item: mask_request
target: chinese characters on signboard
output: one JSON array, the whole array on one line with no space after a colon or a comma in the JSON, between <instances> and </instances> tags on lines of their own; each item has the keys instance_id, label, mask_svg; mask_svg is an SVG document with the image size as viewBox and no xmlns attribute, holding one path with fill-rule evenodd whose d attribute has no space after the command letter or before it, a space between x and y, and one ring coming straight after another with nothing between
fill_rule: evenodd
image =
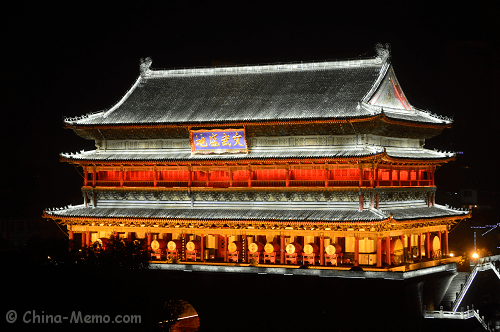
<instances>
[{"instance_id":1,"label":"chinese characters on signboard","mask_svg":"<svg viewBox=\"0 0 500 332\"><path fill-rule=\"evenodd\" d=\"M193 154L200 153L204 154L209 153L248 153L244 129L228 129L222 130L216 129L214 130L194 130L190 131L190 140L192 152Z\"/></svg>"}]
</instances>

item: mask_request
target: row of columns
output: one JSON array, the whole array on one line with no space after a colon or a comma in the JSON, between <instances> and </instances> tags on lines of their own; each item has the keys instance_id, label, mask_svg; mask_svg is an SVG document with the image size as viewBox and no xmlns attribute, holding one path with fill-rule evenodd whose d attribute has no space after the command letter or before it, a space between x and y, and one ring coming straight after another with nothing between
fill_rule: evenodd
<instances>
[{"instance_id":1,"label":"row of columns","mask_svg":"<svg viewBox=\"0 0 500 332\"><path fill-rule=\"evenodd\" d=\"M391 236L384 237L386 238L377 237L376 253L377 257L377 267L382 267L382 241L385 241L386 254L384 263L391 266L391 254L390 256ZM443 234L444 238L442 240L441 231L436 232L445 256L449 256L448 241L448 230L444 230ZM280 264L285 264L285 235L280 235ZM357 267L359 264L359 237L354 237L354 263ZM89 247L91 243L91 231L81 232L83 247ZM431 259L431 253L430 232L426 232L425 253L427 259ZM320 236L320 264L321 266L325 265L324 252L324 236ZM205 246L203 233L200 236L200 252L201 250L200 260L204 262L204 252ZM227 235L224 235L224 261L228 263L228 246ZM420 260L423 258L422 247L421 234L418 234L417 246ZM404 254L409 254L409 251L412 247L411 240L411 236L407 236L407 241ZM148 249L151 249L152 233L148 232L146 235L147 245ZM189 234L182 234L183 244L183 256L185 252L185 244L187 243ZM73 242L74 234L70 229L69 234L69 240ZM246 253L242 256L245 263L247 260ZM400 237L401 242L404 243L404 237L402 234ZM244 240L245 243L244 250L247 250L246 240ZM130 240L132 240L131 235L133 233L129 233ZM116 238L119 234L115 232Z\"/></svg>"},{"instance_id":2,"label":"row of columns","mask_svg":"<svg viewBox=\"0 0 500 332\"><path fill-rule=\"evenodd\" d=\"M376 165L370 169L370 187L378 187L380 180L378 176L378 169ZM291 171L290 166L287 162L285 170L285 186L290 187L290 173ZM326 161L325 165L326 169L324 177L325 187L329 187L329 175L328 164ZM359 187L363 187L363 173L364 169L360 163L359 165ZM188 174L188 186L192 187L192 170L191 166L187 166ZM248 179L248 187L252 187L252 183L253 171L248 164L248 170L249 174ZM153 186L157 188L158 176L156 166L153 175ZM124 176L127 171L120 169L120 187L123 187L124 183ZM84 186L88 186L88 170L85 166L84 173ZM95 188L97 179L96 175L97 173L94 168L91 181ZM233 171L229 168L229 177L230 187L233 187ZM430 185L434 186L434 170L430 170ZM392 177L392 169L389 170L389 179L392 187L394 185ZM420 172L417 170L417 186L420 181ZM207 175L206 184L209 187L209 178ZM401 170L397 170L399 180Z\"/></svg>"}]
</instances>

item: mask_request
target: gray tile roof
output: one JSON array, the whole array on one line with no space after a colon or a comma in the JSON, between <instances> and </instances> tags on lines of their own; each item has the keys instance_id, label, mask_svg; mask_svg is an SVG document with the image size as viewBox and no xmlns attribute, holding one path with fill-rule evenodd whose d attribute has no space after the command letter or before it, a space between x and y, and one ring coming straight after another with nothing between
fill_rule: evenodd
<instances>
[{"instance_id":1,"label":"gray tile roof","mask_svg":"<svg viewBox=\"0 0 500 332\"><path fill-rule=\"evenodd\" d=\"M199 154L193 155L188 151L180 151L168 152L164 150L157 150L149 151L145 150L137 151L132 150L119 152L115 151L109 151L103 152L89 151L77 154L70 154L62 153L61 156L67 158L77 160L94 160L98 161L115 160L120 161L137 160L158 161L183 160L181 161L232 160L255 159L279 159L302 158L347 158L373 156L383 152L383 148L360 147L349 149L343 148L321 149L314 149L302 150L298 149L282 150L250 150L248 154Z\"/></svg>"},{"instance_id":2,"label":"gray tile roof","mask_svg":"<svg viewBox=\"0 0 500 332\"><path fill-rule=\"evenodd\" d=\"M295 210L271 209L207 209L209 208L199 209L131 208L97 208L79 206L64 210L48 212L48 214L64 217L103 218L126 218L149 219L182 220L225 220L270 221L318 221L322 222L335 221L379 221L387 218L376 211L367 210L360 211L356 210L309 210L299 209Z\"/></svg>"},{"instance_id":3,"label":"gray tile roof","mask_svg":"<svg viewBox=\"0 0 500 332\"><path fill-rule=\"evenodd\" d=\"M459 216L468 214L468 211L461 211L445 207L445 206L436 205L432 207L410 207L402 209L392 209L384 210L392 214L394 219L399 220L407 220L425 218L447 217L452 216Z\"/></svg>"},{"instance_id":4,"label":"gray tile roof","mask_svg":"<svg viewBox=\"0 0 500 332\"><path fill-rule=\"evenodd\" d=\"M336 147L328 149L313 149L303 150L299 149L281 150L277 149L271 150L250 150L248 154L202 154L192 155L187 151L145 150L125 150L119 151L115 150L101 151L97 152L96 150L75 154L65 153L61 153L61 157L74 160L101 161L174 161L241 160L261 159L330 158L355 158L373 156L383 153L383 147L364 146L355 148L342 148ZM434 151L425 149L386 148L387 155L396 158L419 159L446 159L454 156L454 154Z\"/></svg>"},{"instance_id":5,"label":"gray tile roof","mask_svg":"<svg viewBox=\"0 0 500 332\"><path fill-rule=\"evenodd\" d=\"M66 217L97 218L123 218L169 220L231 220L254 221L277 221L281 222L292 221L342 222L359 221L380 221L385 219L391 214L395 220L400 221L431 218L466 216L468 211L457 210L438 205L431 207L413 207L378 210L366 209L362 211L355 209L317 209L313 210L303 209L244 209L196 208L127 208L85 207L81 205L62 210L50 211L46 213L53 216Z\"/></svg>"},{"instance_id":6,"label":"gray tile roof","mask_svg":"<svg viewBox=\"0 0 500 332\"><path fill-rule=\"evenodd\" d=\"M376 58L367 60L330 62L325 65L298 64L297 68L287 69L285 64L281 69L275 66L250 66L246 73L242 68L236 73L228 73L221 69L208 69L203 72L188 70L185 75L180 71L149 71L141 77L126 95L110 111L69 123L82 125L128 124L185 123L238 122L253 121L348 118L370 116L374 114L365 108L357 107L387 68L387 63Z\"/></svg>"}]
</instances>

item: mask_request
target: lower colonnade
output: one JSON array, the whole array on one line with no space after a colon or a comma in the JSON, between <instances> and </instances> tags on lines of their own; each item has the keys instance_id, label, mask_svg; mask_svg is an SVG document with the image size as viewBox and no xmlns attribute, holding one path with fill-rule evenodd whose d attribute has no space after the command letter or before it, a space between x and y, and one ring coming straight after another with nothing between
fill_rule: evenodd
<instances>
[{"instance_id":1,"label":"lower colonnade","mask_svg":"<svg viewBox=\"0 0 500 332\"><path fill-rule=\"evenodd\" d=\"M251 230L217 229L180 229L149 227L143 227L139 230L135 227L122 227L82 226L74 225L69 227L69 238L75 246L88 247L96 243L104 250L111 236L127 241L139 241L150 250L152 260L208 263L212 262L262 264L335 266L342 265L369 265L378 267L417 262L422 260L439 259L443 256L449 256L448 241L448 231L445 226L430 226L422 230L415 229L404 231L389 231L377 232L361 229L342 232L337 231L291 230L281 230L274 232L259 230Z\"/></svg>"}]
</instances>

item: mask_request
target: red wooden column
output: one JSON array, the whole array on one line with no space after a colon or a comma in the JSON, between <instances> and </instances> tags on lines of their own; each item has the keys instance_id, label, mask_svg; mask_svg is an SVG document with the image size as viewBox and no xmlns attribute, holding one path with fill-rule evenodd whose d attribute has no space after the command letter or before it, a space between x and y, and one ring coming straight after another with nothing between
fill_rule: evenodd
<instances>
[{"instance_id":1,"label":"red wooden column","mask_svg":"<svg viewBox=\"0 0 500 332\"><path fill-rule=\"evenodd\" d=\"M407 235L407 241L408 253L408 257L410 257L410 259L413 259L412 254L412 245L411 241L412 235L410 234L411 235Z\"/></svg>"},{"instance_id":2,"label":"red wooden column","mask_svg":"<svg viewBox=\"0 0 500 332\"><path fill-rule=\"evenodd\" d=\"M376 193L375 198L375 208L378 209L379 209L379 193Z\"/></svg>"},{"instance_id":3,"label":"red wooden column","mask_svg":"<svg viewBox=\"0 0 500 332\"><path fill-rule=\"evenodd\" d=\"M252 171L250 165L248 167L248 187L252 187L251 181L252 175Z\"/></svg>"},{"instance_id":4,"label":"red wooden column","mask_svg":"<svg viewBox=\"0 0 500 332\"><path fill-rule=\"evenodd\" d=\"M362 187L363 183L363 179L362 170L363 172L362 166L360 163L358 166L358 170L359 174L358 181L359 182L358 185L360 187Z\"/></svg>"},{"instance_id":5,"label":"red wooden column","mask_svg":"<svg viewBox=\"0 0 500 332\"><path fill-rule=\"evenodd\" d=\"M375 206L375 194L376 193L372 192L370 194L370 207L373 209Z\"/></svg>"},{"instance_id":6,"label":"red wooden column","mask_svg":"<svg viewBox=\"0 0 500 332\"><path fill-rule=\"evenodd\" d=\"M355 249L354 260L354 264L355 266L359 266L359 237L356 236L355 239Z\"/></svg>"},{"instance_id":7,"label":"red wooden column","mask_svg":"<svg viewBox=\"0 0 500 332\"><path fill-rule=\"evenodd\" d=\"M191 165L189 165L187 166L188 174L188 187L191 187L192 185L192 170Z\"/></svg>"},{"instance_id":8,"label":"red wooden column","mask_svg":"<svg viewBox=\"0 0 500 332\"><path fill-rule=\"evenodd\" d=\"M401 186L401 169L399 169L397 170L398 186Z\"/></svg>"},{"instance_id":9,"label":"red wooden column","mask_svg":"<svg viewBox=\"0 0 500 332\"><path fill-rule=\"evenodd\" d=\"M382 241L380 237L377 237L377 261L376 265L377 267L381 267L382 263Z\"/></svg>"},{"instance_id":10,"label":"red wooden column","mask_svg":"<svg viewBox=\"0 0 500 332\"><path fill-rule=\"evenodd\" d=\"M69 238L69 250L71 250L73 246L74 234L72 230L69 230L68 236Z\"/></svg>"},{"instance_id":11,"label":"red wooden column","mask_svg":"<svg viewBox=\"0 0 500 332\"><path fill-rule=\"evenodd\" d=\"M376 186L379 187L379 177L380 179L379 173L380 171L377 166L375 169L375 174Z\"/></svg>"},{"instance_id":12,"label":"red wooden column","mask_svg":"<svg viewBox=\"0 0 500 332\"><path fill-rule=\"evenodd\" d=\"M88 171L86 166L84 169L84 186L87 186L88 180Z\"/></svg>"},{"instance_id":13,"label":"red wooden column","mask_svg":"<svg viewBox=\"0 0 500 332\"><path fill-rule=\"evenodd\" d=\"M227 234L225 234L224 237L224 262L227 262L228 260L228 247L227 249L228 243L227 238Z\"/></svg>"},{"instance_id":14,"label":"red wooden column","mask_svg":"<svg viewBox=\"0 0 500 332\"><path fill-rule=\"evenodd\" d=\"M324 256L325 255L324 250L325 250L324 245L324 236L320 236L320 264L321 266L325 265L325 261Z\"/></svg>"},{"instance_id":15,"label":"red wooden column","mask_svg":"<svg viewBox=\"0 0 500 332\"><path fill-rule=\"evenodd\" d=\"M387 236L386 239L386 263L387 265L391 265L391 260L390 247L390 243L391 239L390 236Z\"/></svg>"},{"instance_id":16,"label":"red wooden column","mask_svg":"<svg viewBox=\"0 0 500 332\"><path fill-rule=\"evenodd\" d=\"M288 163L286 165L286 171L285 175L286 187L289 187L290 175L290 167Z\"/></svg>"},{"instance_id":17,"label":"red wooden column","mask_svg":"<svg viewBox=\"0 0 500 332\"><path fill-rule=\"evenodd\" d=\"M206 185L204 186L209 187L209 181L210 175L210 171L207 171L205 172L206 176Z\"/></svg>"},{"instance_id":18,"label":"red wooden column","mask_svg":"<svg viewBox=\"0 0 500 332\"><path fill-rule=\"evenodd\" d=\"M443 252L442 245L442 240L441 231L438 231L437 234L440 245L441 254L442 256L442 250Z\"/></svg>"},{"instance_id":19,"label":"red wooden column","mask_svg":"<svg viewBox=\"0 0 500 332\"><path fill-rule=\"evenodd\" d=\"M280 264L284 264L285 262L285 237L286 236L282 235L280 237Z\"/></svg>"},{"instance_id":20,"label":"red wooden column","mask_svg":"<svg viewBox=\"0 0 500 332\"><path fill-rule=\"evenodd\" d=\"M233 171L230 167L229 170L229 178L230 182L229 187L233 187Z\"/></svg>"},{"instance_id":21,"label":"red wooden column","mask_svg":"<svg viewBox=\"0 0 500 332\"><path fill-rule=\"evenodd\" d=\"M374 188L374 178L375 168L374 164L372 164L370 172L370 187Z\"/></svg>"},{"instance_id":22,"label":"red wooden column","mask_svg":"<svg viewBox=\"0 0 500 332\"><path fill-rule=\"evenodd\" d=\"M92 175L92 186L94 187L96 186L96 182L97 174L96 167L94 167Z\"/></svg>"},{"instance_id":23,"label":"red wooden column","mask_svg":"<svg viewBox=\"0 0 500 332\"><path fill-rule=\"evenodd\" d=\"M203 262L204 262L204 236L202 233L200 236L200 252L201 250L200 261Z\"/></svg>"},{"instance_id":24,"label":"red wooden column","mask_svg":"<svg viewBox=\"0 0 500 332\"><path fill-rule=\"evenodd\" d=\"M81 235L81 247L84 248L86 247L86 232L82 232Z\"/></svg>"},{"instance_id":25,"label":"red wooden column","mask_svg":"<svg viewBox=\"0 0 500 332\"><path fill-rule=\"evenodd\" d=\"M407 252L408 254L408 249L405 250L404 239L404 235L400 235L400 240L403 246L403 260L404 262L404 257L406 257Z\"/></svg>"},{"instance_id":26,"label":"red wooden column","mask_svg":"<svg viewBox=\"0 0 500 332\"><path fill-rule=\"evenodd\" d=\"M151 250L152 234L153 233L149 232L147 234L147 244L148 250Z\"/></svg>"},{"instance_id":27,"label":"red wooden column","mask_svg":"<svg viewBox=\"0 0 500 332\"><path fill-rule=\"evenodd\" d=\"M418 244L419 258L421 261L422 257L422 247L421 234L418 234L418 242L417 246Z\"/></svg>"},{"instance_id":28,"label":"red wooden column","mask_svg":"<svg viewBox=\"0 0 500 332\"><path fill-rule=\"evenodd\" d=\"M325 187L328 187L329 185L329 175L328 162L325 162L324 174L325 182Z\"/></svg>"},{"instance_id":29,"label":"red wooden column","mask_svg":"<svg viewBox=\"0 0 500 332\"><path fill-rule=\"evenodd\" d=\"M391 164L389 171L389 177L390 185L392 188L393 184L393 168Z\"/></svg>"},{"instance_id":30,"label":"red wooden column","mask_svg":"<svg viewBox=\"0 0 500 332\"><path fill-rule=\"evenodd\" d=\"M431 258L431 247L430 236L430 232L426 232L426 243L425 241L426 249L426 258Z\"/></svg>"},{"instance_id":31,"label":"red wooden column","mask_svg":"<svg viewBox=\"0 0 500 332\"><path fill-rule=\"evenodd\" d=\"M448 230L445 230L444 233L444 255L448 256L449 255L448 242Z\"/></svg>"},{"instance_id":32,"label":"red wooden column","mask_svg":"<svg viewBox=\"0 0 500 332\"><path fill-rule=\"evenodd\" d=\"M123 187L124 181L124 172L122 167L120 170L120 187Z\"/></svg>"},{"instance_id":33,"label":"red wooden column","mask_svg":"<svg viewBox=\"0 0 500 332\"><path fill-rule=\"evenodd\" d=\"M153 175L154 187L157 187L157 176L156 165L153 170Z\"/></svg>"}]
</instances>

